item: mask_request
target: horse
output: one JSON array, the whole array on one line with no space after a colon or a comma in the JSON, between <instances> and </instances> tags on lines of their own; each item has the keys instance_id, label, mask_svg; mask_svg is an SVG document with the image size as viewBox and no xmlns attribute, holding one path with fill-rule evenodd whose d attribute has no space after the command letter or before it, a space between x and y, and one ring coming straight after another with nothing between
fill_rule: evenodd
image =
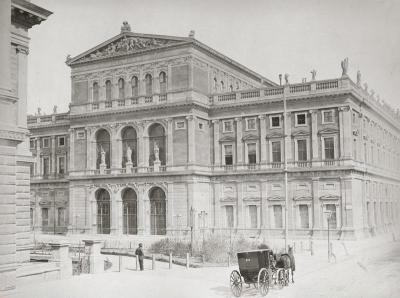
<instances>
[{"instance_id":1,"label":"horse","mask_svg":"<svg viewBox=\"0 0 400 298\"><path fill-rule=\"evenodd\" d=\"M295 260L293 252L293 247L289 246L288 251L288 253L284 253L280 255L279 254L275 254L276 266L278 268L290 269L291 274L292 278L292 283L294 283L294 282Z\"/></svg>"}]
</instances>

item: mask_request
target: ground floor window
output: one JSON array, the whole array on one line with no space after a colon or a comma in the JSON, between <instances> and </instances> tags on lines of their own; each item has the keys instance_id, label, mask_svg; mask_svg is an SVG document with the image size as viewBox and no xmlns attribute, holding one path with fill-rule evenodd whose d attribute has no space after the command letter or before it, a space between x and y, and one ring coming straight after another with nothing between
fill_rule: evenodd
<instances>
[{"instance_id":1,"label":"ground floor window","mask_svg":"<svg viewBox=\"0 0 400 298\"><path fill-rule=\"evenodd\" d=\"M326 207L326 211L329 212L330 212L330 216L329 225L330 228L335 229L337 226L336 208L336 205L334 204L327 204Z\"/></svg>"},{"instance_id":2,"label":"ground floor window","mask_svg":"<svg viewBox=\"0 0 400 298\"><path fill-rule=\"evenodd\" d=\"M58 208L57 211L57 225L60 227L64 227L65 225L65 208Z\"/></svg>"},{"instance_id":3,"label":"ground floor window","mask_svg":"<svg viewBox=\"0 0 400 298\"><path fill-rule=\"evenodd\" d=\"M283 228L282 208L282 206L280 205L275 205L273 206L274 218L274 227L277 228Z\"/></svg>"},{"instance_id":4,"label":"ground floor window","mask_svg":"<svg viewBox=\"0 0 400 298\"><path fill-rule=\"evenodd\" d=\"M249 218L250 228L257 228L258 226L257 210L257 206L255 205L250 205L248 206L249 214Z\"/></svg>"},{"instance_id":5,"label":"ground floor window","mask_svg":"<svg viewBox=\"0 0 400 298\"><path fill-rule=\"evenodd\" d=\"M309 210L308 205L304 204L300 205L299 205L300 223L300 227L303 229L308 229L309 227Z\"/></svg>"},{"instance_id":6,"label":"ground floor window","mask_svg":"<svg viewBox=\"0 0 400 298\"><path fill-rule=\"evenodd\" d=\"M42 227L47 227L49 224L49 212L48 208L42 208Z\"/></svg>"},{"instance_id":7,"label":"ground floor window","mask_svg":"<svg viewBox=\"0 0 400 298\"><path fill-rule=\"evenodd\" d=\"M234 219L233 206L225 206L226 223L226 227L231 228L235 227L234 226Z\"/></svg>"}]
</instances>

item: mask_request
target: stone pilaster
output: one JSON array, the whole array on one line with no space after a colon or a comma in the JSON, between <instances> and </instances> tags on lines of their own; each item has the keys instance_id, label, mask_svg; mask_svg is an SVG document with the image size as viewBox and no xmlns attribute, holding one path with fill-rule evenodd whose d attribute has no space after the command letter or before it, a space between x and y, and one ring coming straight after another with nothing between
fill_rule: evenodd
<instances>
[{"instance_id":1,"label":"stone pilaster","mask_svg":"<svg viewBox=\"0 0 400 298\"><path fill-rule=\"evenodd\" d=\"M243 145L242 136L243 132L242 123L243 119L241 117L237 117L236 119L235 117L236 125L236 142L237 146L236 148L237 164L241 164L244 162L243 159Z\"/></svg>"},{"instance_id":2,"label":"stone pilaster","mask_svg":"<svg viewBox=\"0 0 400 298\"><path fill-rule=\"evenodd\" d=\"M284 150L286 157L287 161L293 161L294 159L292 155L292 148L291 143L292 145L291 136L291 113L289 112L287 112L285 116L284 114L284 138Z\"/></svg>"},{"instance_id":3,"label":"stone pilaster","mask_svg":"<svg viewBox=\"0 0 400 298\"><path fill-rule=\"evenodd\" d=\"M260 144L261 148L260 153L260 160L263 164L267 163L267 150L266 131L266 117L265 115L261 115L257 117L260 119L260 127L261 139Z\"/></svg>"},{"instance_id":4,"label":"stone pilaster","mask_svg":"<svg viewBox=\"0 0 400 298\"><path fill-rule=\"evenodd\" d=\"M313 218L312 226L313 230L319 230L321 227L320 219L321 217L321 208L319 198L319 178L313 178L312 183L312 198L313 202L312 213L312 220Z\"/></svg>"},{"instance_id":5,"label":"stone pilaster","mask_svg":"<svg viewBox=\"0 0 400 298\"><path fill-rule=\"evenodd\" d=\"M53 175L53 177L56 173L56 142L56 138L55 136L51 136L51 175Z\"/></svg>"},{"instance_id":6,"label":"stone pilaster","mask_svg":"<svg viewBox=\"0 0 400 298\"><path fill-rule=\"evenodd\" d=\"M343 107L339 107L339 117L340 139L340 157L346 159L351 158L352 154L352 129L351 114L351 110L349 106L345 106Z\"/></svg>"},{"instance_id":7,"label":"stone pilaster","mask_svg":"<svg viewBox=\"0 0 400 298\"><path fill-rule=\"evenodd\" d=\"M173 143L173 120L172 118L168 118L167 121L167 165L169 166L173 166L174 163L173 158L173 150L174 152Z\"/></svg>"},{"instance_id":8,"label":"stone pilaster","mask_svg":"<svg viewBox=\"0 0 400 298\"><path fill-rule=\"evenodd\" d=\"M42 175L41 168L41 142L40 138L37 138L36 141L36 173L34 173L38 176Z\"/></svg>"},{"instance_id":9,"label":"stone pilaster","mask_svg":"<svg viewBox=\"0 0 400 298\"><path fill-rule=\"evenodd\" d=\"M188 130L187 128L188 134L188 164L193 166L196 162L196 117L192 115L186 117L188 125Z\"/></svg>"},{"instance_id":10,"label":"stone pilaster","mask_svg":"<svg viewBox=\"0 0 400 298\"><path fill-rule=\"evenodd\" d=\"M270 227L269 222L269 218L268 209L269 211L268 201L267 197L268 197L267 189L268 183L267 181L263 181L260 183L261 191L261 199L260 204L261 202L260 209L261 207L260 216L260 224L261 228L268 228Z\"/></svg>"},{"instance_id":11,"label":"stone pilaster","mask_svg":"<svg viewBox=\"0 0 400 298\"><path fill-rule=\"evenodd\" d=\"M69 131L69 148L68 152L69 156L69 161L68 172L72 171L74 170L75 152L75 130L71 128L71 129L67 130Z\"/></svg>"},{"instance_id":12,"label":"stone pilaster","mask_svg":"<svg viewBox=\"0 0 400 298\"><path fill-rule=\"evenodd\" d=\"M86 169L88 170L95 169L96 165L97 153L95 149L96 144L95 143L93 140L92 131L92 129L88 128L86 128ZM93 153L95 153L95 156L93 156Z\"/></svg>"},{"instance_id":13,"label":"stone pilaster","mask_svg":"<svg viewBox=\"0 0 400 298\"><path fill-rule=\"evenodd\" d=\"M167 196L167 207L166 214L167 216L166 221L166 225L167 231L171 231L173 229L178 229L178 226L174 227L173 216L174 218L174 185L171 181L171 183L168 183L167 189L168 187Z\"/></svg>"},{"instance_id":14,"label":"stone pilaster","mask_svg":"<svg viewBox=\"0 0 400 298\"><path fill-rule=\"evenodd\" d=\"M239 228L244 228L245 226L244 217L245 213L244 215L245 209L244 211L243 194L243 184L242 182L238 182L236 183L237 197L237 215L236 220L238 229Z\"/></svg>"},{"instance_id":15,"label":"stone pilaster","mask_svg":"<svg viewBox=\"0 0 400 298\"><path fill-rule=\"evenodd\" d=\"M311 140L312 148L311 157L312 161L316 161L319 160L319 149L318 134L317 119L318 111L316 110L310 110L311 118Z\"/></svg>"},{"instance_id":16,"label":"stone pilaster","mask_svg":"<svg viewBox=\"0 0 400 298\"><path fill-rule=\"evenodd\" d=\"M113 169L121 168L121 163L119 163L119 157L120 153L117 134L117 128L114 124L112 127L111 125L111 137L110 135L111 143L111 155L110 160L111 158L111 163L110 168Z\"/></svg>"},{"instance_id":17,"label":"stone pilaster","mask_svg":"<svg viewBox=\"0 0 400 298\"><path fill-rule=\"evenodd\" d=\"M116 201L115 206L116 210L113 213L115 217L116 225L116 229L115 233L118 237L119 236L123 234L123 203L121 198L119 194L119 197L116 197L115 200Z\"/></svg>"},{"instance_id":18,"label":"stone pilaster","mask_svg":"<svg viewBox=\"0 0 400 298\"><path fill-rule=\"evenodd\" d=\"M144 186L140 186L138 190L137 197L137 217L138 233L139 235L143 235L145 230L145 210L144 206L145 194Z\"/></svg>"},{"instance_id":19,"label":"stone pilaster","mask_svg":"<svg viewBox=\"0 0 400 298\"><path fill-rule=\"evenodd\" d=\"M218 182L214 182L213 185L213 193L214 217L214 221L213 223L214 227L218 227L217 228L222 226L221 219L221 214L220 197L220 192L221 184Z\"/></svg>"},{"instance_id":20,"label":"stone pilaster","mask_svg":"<svg viewBox=\"0 0 400 298\"><path fill-rule=\"evenodd\" d=\"M220 121L218 120L213 120L212 123L213 123L214 131L214 165L219 166L217 165L221 165L220 149L219 138L219 125Z\"/></svg>"},{"instance_id":21,"label":"stone pilaster","mask_svg":"<svg viewBox=\"0 0 400 298\"><path fill-rule=\"evenodd\" d=\"M145 161L144 142L144 128L143 124L139 124L138 127L138 166L140 167L144 167L145 165Z\"/></svg>"}]
</instances>

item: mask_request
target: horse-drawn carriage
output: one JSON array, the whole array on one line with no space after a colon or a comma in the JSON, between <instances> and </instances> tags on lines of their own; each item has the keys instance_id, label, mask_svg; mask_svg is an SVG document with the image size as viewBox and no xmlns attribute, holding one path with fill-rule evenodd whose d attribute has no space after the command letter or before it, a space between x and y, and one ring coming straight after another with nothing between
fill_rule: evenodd
<instances>
[{"instance_id":1,"label":"horse-drawn carriage","mask_svg":"<svg viewBox=\"0 0 400 298\"><path fill-rule=\"evenodd\" d=\"M233 294L238 297L242 294L243 283L247 284L250 288L251 283L256 288L257 288L262 296L267 295L269 288L276 285L281 288L285 286L289 285L289 270L291 268L289 255L285 254L277 257L270 249L258 249L260 250L255 250L237 253L239 270L232 270L230 277L230 287ZM292 279L293 277L293 270L292 272Z\"/></svg>"}]
</instances>

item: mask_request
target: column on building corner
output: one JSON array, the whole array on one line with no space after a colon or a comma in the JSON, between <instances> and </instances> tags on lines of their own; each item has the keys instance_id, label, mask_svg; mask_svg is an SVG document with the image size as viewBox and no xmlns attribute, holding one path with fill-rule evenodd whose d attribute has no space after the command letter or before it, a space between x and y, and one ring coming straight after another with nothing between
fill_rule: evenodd
<instances>
[{"instance_id":1,"label":"column on building corner","mask_svg":"<svg viewBox=\"0 0 400 298\"><path fill-rule=\"evenodd\" d=\"M56 173L56 138L53 134L53 136L51 136L51 175L54 177Z\"/></svg>"},{"instance_id":2,"label":"column on building corner","mask_svg":"<svg viewBox=\"0 0 400 298\"><path fill-rule=\"evenodd\" d=\"M245 214L243 198L243 191L244 183L240 182L238 182L236 183L237 197L237 227L239 228L243 228L245 227L244 218Z\"/></svg>"},{"instance_id":3,"label":"column on building corner","mask_svg":"<svg viewBox=\"0 0 400 298\"><path fill-rule=\"evenodd\" d=\"M311 137L312 151L312 155L311 160L314 161L318 161L319 159L319 151L318 132L317 121L318 111L316 110L310 110L311 118Z\"/></svg>"},{"instance_id":4,"label":"column on building corner","mask_svg":"<svg viewBox=\"0 0 400 298\"><path fill-rule=\"evenodd\" d=\"M216 166L220 166L221 164L220 152L219 133L219 125L220 121L218 120L212 120L214 131L214 165Z\"/></svg>"},{"instance_id":5,"label":"column on building corner","mask_svg":"<svg viewBox=\"0 0 400 298\"><path fill-rule=\"evenodd\" d=\"M116 126L112 126L111 129L111 137L110 135L111 143L111 162L110 169L117 169L121 168L122 165L121 164L119 161L119 157L120 153L122 150L119 145L120 141L118 138L117 129L117 127Z\"/></svg>"},{"instance_id":6,"label":"column on building corner","mask_svg":"<svg viewBox=\"0 0 400 298\"><path fill-rule=\"evenodd\" d=\"M168 118L167 121L167 166L172 167L174 163L173 160L173 150L174 152L173 143L173 120L172 118Z\"/></svg>"},{"instance_id":7,"label":"column on building corner","mask_svg":"<svg viewBox=\"0 0 400 298\"><path fill-rule=\"evenodd\" d=\"M196 117L192 115L190 115L186 117L186 118L188 122L188 150L188 164L191 165L195 165L196 163Z\"/></svg>"},{"instance_id":8,"label":"column on building corner","mask_svg":"<svg viewBox=\"0 0 400 298\"><path fill-rule=\"evenodd\" d=\"M37 176L41 176L42 175L41 168L41 145L40 138L37 138L36 141L36 174Z\"/></svg>"},{"instance_id":9,"label":"column on building corner","mask_svg":"<svg viewBox=\"0 0 400 298\"><path fill-rule=\"evenodd\" d=\"M178 228L175 226L174 225L173 219L174 213L174 184L173 182L169 182L167 186L167 212L166 225L167 233L175 232L174 230Z\"/></svg>"},{"instance_id":10,"label":"column on building corner","mask_svg":"<svg viewBox=\"0 0 400 298\"><path fill-rule=\"evenodd\" d=\"M312 204L313 202L312 209L312 217L313 221L312 224L312 228L315 232L321 229L321 225L320 221L321 215L321 207L319 197L319 178L312 178Z\"/></svg>"},{"instance_id":11,"label":"column on building corner","mask_svg":"<svg viewBox=\"0 0 400 298\"><path fill-rule=\"evenodd\" d=\"M220 193L220 189L221 185L219 182L213 182L213 192L214 218L214 224L213 222L214 227L219 228L223 227L222 226L221 217L222 216L221 212L220 199L219 197Z\"/></svg>"},{"instance_id":12,"label":"column on building corner","mask_svg":"<svg viewBox=\"0 0 400 298\"><path fill-rule=\"evenodd\" d=\"M86 129L85 127L86 133L86 169L88 170L92 170L96 168L95 163L93 168L93 159L95 160L96 160L96 156L93 158L93 148L91 147L95 146L92 141L93 138L92 133L92 129L88 127Z\"/></svg>"},{"instance_id":13,"label":"column on building corner","mask_svg":"<svg viewBox=\"0 0 400 298\"><path fill-rule=\"evenodd\" d=\"M285 133L284 139L285 139L284 143L284 147L286 158L288 162L293 161L294 159L292 155L292 148L291 143L292 145L291 134L291 126L292 128L291 121L291 112L287 112L286 115L283 116L288 118L283 122L285 122L287 126L284 131Z\"/></svg>"},{"instance_id":14,"label":"column on building corner","mask_svg":"<svg viewBox=\"0 0 400 298\"><path fill-rule=\"evenodd\" d=\"M138 131L137 130L138 146L138 167L144 167L145 165L144 143L144 128L142 123L139 123L137 127Z\"/></svg>"},{"instance_id":15,"label":"column on building corner","mask_svg":"<svg viewBox=\"0 0 400 298\"><path fill-rule=\"evenodd\" d=\"M72 128L68 130L69 132L69 141L68 145L69 145L68 151L69 157L69 165L67 171L70 172L74 170L74 166L75 150L74 152L75 146L75 137L74 133L76 132Z\"/></svg>"},{"instance_id":16,"label":"column on building corner","mask_svg":"<svg viewBox=\"0 0 400 298\"><path fill-rule=\"evenodd\" d=\"M267 162L267 151L266 132L266 116L264 115L259 115L260 123L260 127L261 139L260 144L261 148L260 153L260 159L259 159L262 164L266 164Z\"/></svg>"},{"instance_id":17,"label":"column on building corner","mask_svg":"<svg viewBox=\"0 0 400 298\"><path fill-rule=\"evenodd\" d=\"M114 205L115 209L113 213L115 224L116 222L115 229L115 235L119 236L123 234L123 204L121 196L122 194L123 193L119 192L115 194L115 199L114 197L115 203Z\"/></svg>"},{"instance_id":18,"label":"column on building corner","mask_svg":"<svg viewBox=\"0 0 400 298\"><path fill-rule=\"evenodd\" d=\"M144 199L145 194L144 185L139 185L137 192L137 219L138 235L143 235L145 231L145 212Z\"/></svg>"},{"instance_id":19,"label":"column on building corner","mask_svg":"<svg viewBox=\"0 0 400 298\"><path fill-rule=\"evenodd\" d=\"M190 227L192 223L192 219L191 216L196 217L193 215L195 215L194 211L192 213L192 210L194 210L194 202L193 203L194 197L194 188L193 181L189 181L188 183L187 181L187 215L188 213L187 220L187 226ZM193 222L194 224L194 219Z\"/></svg>"},{"instance_id":20,"label":"column on building corner","mask_svg":"<svg viewBox=\"0 0 400 298\"><path fill-rule=\"evenodd\" d=\"M243 144L242 137L243 133L242 122L243 121L241 117L237 117L236 119L235 117L236 125L236 143L237 147L236 148L236 152L237 164L239 165L244 163L243 158Z\"/></svg>"}]
</instances>

